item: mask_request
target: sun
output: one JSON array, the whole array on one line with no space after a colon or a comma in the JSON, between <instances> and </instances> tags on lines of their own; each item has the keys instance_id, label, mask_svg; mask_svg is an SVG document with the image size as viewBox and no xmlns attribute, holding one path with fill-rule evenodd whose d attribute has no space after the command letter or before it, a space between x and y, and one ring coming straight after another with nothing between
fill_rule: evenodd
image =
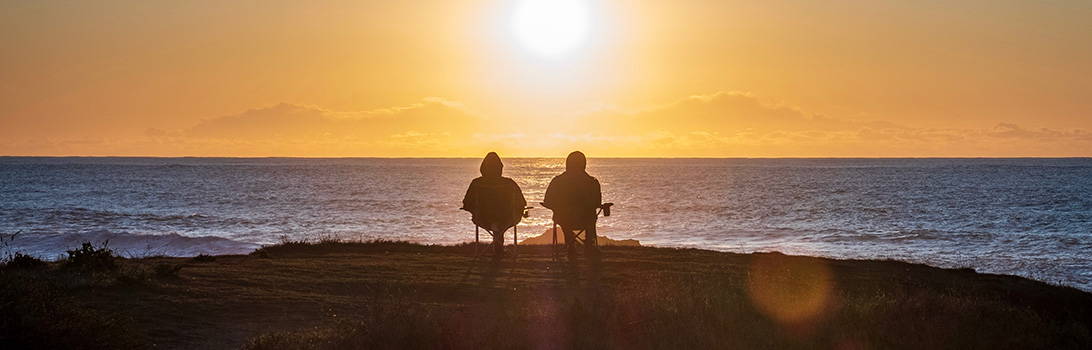
<instances>
[{"instance_id":1,"label":"sun","mask_svg":"<svg viewBox=\"0 0 1092 350\"><path fill-rule=\"evenodd\" d=\"M511 19L511 32L518 43L534 54L541 56L554 58L561 57L573 52L584 44L588 38L591 24L590 13L586 3L580 0L521 0L515 5Z\"/></svg>"}]
</instances>

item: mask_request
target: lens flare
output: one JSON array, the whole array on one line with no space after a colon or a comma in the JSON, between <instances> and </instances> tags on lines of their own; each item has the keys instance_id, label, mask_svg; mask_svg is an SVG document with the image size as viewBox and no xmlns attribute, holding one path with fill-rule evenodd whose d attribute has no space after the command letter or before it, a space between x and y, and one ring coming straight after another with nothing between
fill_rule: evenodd
<instances>
[{"instance_id":1,"label":"lens flare","mask_svg":"<svg viewBox=\"0 0 1092 350\"><path fill-rule=\"evenodd\" d=\"M815 258L792 257L777 253L755 254L749 270L748 287L752 301L759 310L769 317L785 325L793 325L813 319L821 313L827 306L832 288L831 278L829 269L823 261Z\"/></svg>"}]
</instances>

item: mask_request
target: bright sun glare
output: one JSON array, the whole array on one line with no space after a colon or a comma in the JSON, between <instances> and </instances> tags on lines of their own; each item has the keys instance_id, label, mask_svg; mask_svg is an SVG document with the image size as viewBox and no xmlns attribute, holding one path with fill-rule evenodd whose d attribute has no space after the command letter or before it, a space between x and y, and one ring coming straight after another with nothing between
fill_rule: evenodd
<instances>
[{"instance_id":1,"label":"bright sun glare","mask_svg":"<svg viewBox=\"0 0 1092 350\"><path fill-rule=\"evenodd\" d=\"M580 0L520 0L515 6L513 15L511 19L511 30L516 40L527 49L535 54L548 57L558 57L569 53L580 47L587 40L590 24L590 14L586 3Z\"/></svg>"}]
</instances>

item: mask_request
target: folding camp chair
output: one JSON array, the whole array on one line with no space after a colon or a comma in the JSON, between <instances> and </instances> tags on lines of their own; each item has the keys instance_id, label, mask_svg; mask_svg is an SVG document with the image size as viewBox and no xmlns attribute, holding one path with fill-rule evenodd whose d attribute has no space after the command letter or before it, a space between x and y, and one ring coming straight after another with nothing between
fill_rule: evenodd
<instances>
[{"instance_id":1,"label":"folding camp chair","mask_svg":"<svg viewBox=\"0 0 1092 350\"><path fill-rule=\"evenodd\" d=\"M474 260L480 259L486 252L490 252L495 255L497 254L494 244L489 244L483 247L480 241L480 235L482 231L486 232L491 238L504 240L503 231L499 236L494 233L492 228L482 226L475 224ZM503 252L514 261L517 255L518 235L518 224L511 226L513 234L513 244L509 247L505 247ZM533 207L524 207L521 217L525 218L529 216L529 211ZM460 210L471 211L465 208L460 208ZM507 227L502 229L507 231Z\"/></svg>"},{"instance_id":2,"label":"folding camp chair","mask_svg":"<svg viewBox=\"0 0 1092 350\"><path fill-rule=\"evenodd\" d=\"M568 251L570 247L574 245L592 249L598 252L598 239L588 239L585 234L589 228L594 228L597 220L593 220L590 227L572 227L573 239L569 240L567 236L563 247L558 245L558 224L554 221L552 232L553 239L552 246L552 254L555 259L559 256L563 250ZM610 215L610 208L614 203L602 203L597 207L596 218L601 214L605 217Z\"/></svg>"}]
</instances>

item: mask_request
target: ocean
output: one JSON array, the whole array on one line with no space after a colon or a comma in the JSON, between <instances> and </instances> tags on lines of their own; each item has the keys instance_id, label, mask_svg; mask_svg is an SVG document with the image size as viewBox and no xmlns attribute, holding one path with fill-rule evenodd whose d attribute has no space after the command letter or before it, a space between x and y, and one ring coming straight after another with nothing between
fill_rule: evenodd
<instances>
[{"instance_id":1,"label":"ocean","mask_svg":"<svg viewBox=\"0 0 1092 350\"><path fill-rule=\"evenodd\" d=\"M648 246L699 248L742 253L769 251L846 259L894 259L943 267L972 268L980 272L1017 275L1092 291L1092 159L592 159L587 171L601 181L604 200L615 203L610 217L600 218L600 234L615 239L635 239ZM344 239L349 240L393 239L432 244L452 244L474 240L469 214L459 209L467 184L478 175L479 159L121 158L0 157L0 255L18 252L56 260L82 241L105 242L119 254L136 257L160 255L245 254L262 245L288 240ZM550 211L538 205L550 179L564 170L564 159L504 159L504 175L515 179L534 209L519 227L520 240L543 233L550 224Z\"/></svg>"}]
</instances>

